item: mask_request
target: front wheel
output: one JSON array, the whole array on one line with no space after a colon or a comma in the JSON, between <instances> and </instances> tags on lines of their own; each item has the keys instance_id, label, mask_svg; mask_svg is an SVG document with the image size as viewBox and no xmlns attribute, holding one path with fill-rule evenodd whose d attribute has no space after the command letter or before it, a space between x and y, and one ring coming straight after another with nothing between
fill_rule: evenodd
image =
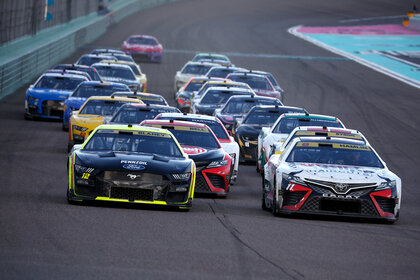
<instances>
[{"instance_id":1,"label":"front wheel","mask_svg":"<svg viewBox=\"0 0 420 280\"><path fill-rule=\"evenodd\" d=\"M279 210L278 206L277 201L276 191L274 190L273 198L271 208L271 210L274 216L278 216L279 214Z\"/></svg>"}]
</instances>

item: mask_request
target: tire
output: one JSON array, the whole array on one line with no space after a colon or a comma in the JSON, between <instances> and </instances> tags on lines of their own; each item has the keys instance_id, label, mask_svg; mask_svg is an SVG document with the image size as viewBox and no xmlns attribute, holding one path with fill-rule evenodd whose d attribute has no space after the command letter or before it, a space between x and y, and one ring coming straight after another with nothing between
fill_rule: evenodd
<instances>
[{"instance_id":1,"label":"tire","mask_svg":"<svg viewBox=\"0 0 420 280\"><path fill-rule=\"evenodd\" d=\"M265 188L265 180L266 179L262 178L262 201L261 206L263 210L268 210L267 206L266 208L265 195L266 197Z\"/></svg>"},{"instance_id":2,"label":"tire","mask_svg":"<svg viewBox=\"0 0 420 280\"><path fill-rule=\"evenodd\" d=\"M278 216L279 215L279 211L277 203L277 198L275 194L276 191L274 189L273 201L271 207L272 214L275 216Z\"/></svg>"},{"instance_id":3,"label":"tire","mask_svg":"<svg viewBox=\"0 0 420 280\"><path fill-rule=\"evenodd\" d=\"M67 127L63 122L62 126L62 130L68 132L69 128L67 124Z\"/></svg>"},{"instance_id":4,"label":"tire","mask_svg":"<svg viewBox=\"0 0 420 280\"><path fill-rule=\"evenodd\" d=\"M25 112L24 115L24 119L27 120L32 120L32 118L29 114Z\"/></svg>"}]
</instances>

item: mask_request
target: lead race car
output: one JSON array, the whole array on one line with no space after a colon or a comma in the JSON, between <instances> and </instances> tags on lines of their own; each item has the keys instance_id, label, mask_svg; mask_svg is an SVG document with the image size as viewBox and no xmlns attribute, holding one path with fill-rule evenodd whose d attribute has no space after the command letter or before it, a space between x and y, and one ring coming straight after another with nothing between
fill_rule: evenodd
<instances>
[{"instance_id":1,"label":"lead race car","mask_svg":"<svg viewBox=\"0 0 420 280\"><path fill-rule=\"evenodd\" d=\"M389 170L386 165L369 143L352 139L325 137L296 137L281 154L274 154L266 165L262 189L262 209L272 209L273 214L284 213L298 213L347 216L383 219L390 222L394 222L398 219L401 205L401 179Z\"/></svg>"},{"instance_id":2,"label":"lead race car","mask_svg":"<svg viewBox=\"0 0 420 280\"><path fill-rule=\"evenodd\" d=\"M153 204L175 206L185 210L191 208L193 199L196 173L194 161L188 158L173 135L168 130L146 127L141 127L137 125L101 125L94 130L85 143L74 147L68 158L68 177L69 183L67 191L67 197L69 202L93 200L120 202Z\"/></svg>"}]
</instances>

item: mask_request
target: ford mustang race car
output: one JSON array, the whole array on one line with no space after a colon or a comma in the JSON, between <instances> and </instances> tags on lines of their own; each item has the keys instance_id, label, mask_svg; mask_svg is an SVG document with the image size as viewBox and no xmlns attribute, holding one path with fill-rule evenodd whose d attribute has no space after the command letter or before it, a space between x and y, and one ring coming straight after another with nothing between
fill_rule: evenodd
<instances>
[{"instance_id":1,"label":"ford mustang race car","mask_svg":"<svg viewBox=\"0 0 420 280\"><path fill-rule=\"evenodd\" d=\"M263 128L260 133L258 137L258 151L257 172L268 161L268 157L271 153L272 146L277 142L281 142L285 140L290 133L291 133L293 129L299 126L318 126L333 127L344 128L344 126L338 118L331 116L312 114L305 113L305 114L299 113L301 114L287 114L280 116L271 128Z\"/></svg>"},{"instance_id":2,"label":"ford mustang race car","mask_svg":"<svg viewBox=\"0 0 420 280\"><path fill-rule=\"evenodd\" d=\"M264 75L255 74L251 72L235 72L230 74L225 78L238 82L242 82L246 83L254 90L257 95L277 98L281 101L283 97L282 92L278 91L272 84L268 78Z\"/></svg>"},{"instance_id":3,"label":"ford mustang race car","mask_svg":"<svg viewBox=\"0 0 420 280\"><path fill-rule=\"evenodd\" d=\"M91 80L96 81L101 81L101 79L99 75L95 69L89 66L84 65L66 64L59 64L55 66L54 69L65 70L70 70L79 71L87 73L90 77Z\"/></svg>"},{"instance_id":4,"label":"ford mustang race car","mask_svg":"<svg viewBox=\"0 0 420 280\"><path fill-rule=\"evenodd\" d=\"M163 46L161 45L155 37L147 35L132 35L127 39L123 42L122 49L124 52L132 56L137 60L144 60L152 62L161 63L162 59Z\"/></svg>"},{"instance_id":5,"label":"ford mustang race car","mask_svg":"<svg viewBox=\"0 0 420 280\"><path fill-rule=\"evenodd\" d=\"M136 77L133 71L130 66L121 64L110 63L106 63L98 62L100 63L95 63L91 66L96 69L101 77L103 81L109 82L113 82L122 83L128 86L131 91L141 91L142 86L140 81Z\"/></svg>"},{"instance_id":6,"label":"ford mustang race car","mask_svg":"<svg viewBox=\"0 0 420 280\"><path fill-rule=\"evenodd\" d=\"M75 64L78 65L82 65L91 66L95 63L98 63L103 60L116 60L118 59L114 56L109 55L93 54L84 54L77 60Z\"/></svg>"},{"instance_id":7,"label":"ford mustang race car","mask_svg":"<svg viewBox=\"0 0 420 280\"><path fill-rule=\"evenodd\" d=\"M283 104L278 99L269 97L255 96L231 96L222 108L216 109L213 114L220 119L228 131L231 133L236 119L241 118L247 113L249 112L252 107L259 105L275 105L282 106Z\"/></svg>"},{"instance_id":8,"label":"ford mustang race car","mask_svg":"<svg viewBox=\"0 0 420 280\"><path fill-rule=\"evenodd\" d=\"M37 81L27 89L25 97L25 109L24 118L29 119L36 117L52 119L62 119L64 110L64 102L67 98L76 88L81 83L89 80L83 75L69 74L62 70L60 73L45 73L39 77Z\"/></svg>"},{"instance_id":9,"label":"ford mustang race car","mask_svg":"<svg viewBox=\"0 0 420 280\"><path fill-rule=\"evenodd\" d=\"M140 124L144 120L150 120L155 119L156 116L162 113L180 113L179 109L170 106L166 106L153 104L146 104L128 103L120 107L109 122L109 123L114 124Z\"/></svg>"},{"instance_id":10,"label":"ford mustang race car","mask_svg":"<svg viewBox=\"0 0 420 280\"><path fill-rule=\"evenodd\" d=\"M189 61L183 66L181 70L176 72L174 79L174 88L175 92L178 92L180 88L184 86L189 80L191 78L197 76L201 76L207 73L210 68L219 65L214 63L194 62Z\"/></svg>"},{"instance_id":11,"label":"ford mustang race car","mask_svg":"<svg viewBox=\"0 0 420 280\"><path fill-rule=\"evenodd\" d=\"M115 112L125 103L142 103L142 101L137 99L117 97L103 96L93 96L88 98L78 111L73 111L69 123L69 132L68 151L70 151L74 144L82 144L85 140L96 127L110 120Z\"/></svg>"},{"instance_id":12,"label":"ford mustang race car","mask_svg":"<svg viewBox=\"0 0 420 280\"><path fill-rule=\"evenodd\" d=\"M322 137L297 137L288 145L282 154L276 154L272 156L265 169L262 191L262 209L271 209L274 214L283 213L298 213L379 218L392 222L398 220L401 202L401 179L389 170L371 146L365 142L351 139Z\"/></svg>"},{"instance_id":13,"label":"ford mustang race car","mask_svg":"<svg viewBox=\"0 0 420 280\"><path fill-rule=\"evenodd\" d=\"M232 87L234 88L226 87L210 87L201 95L200 99L195 102L191 103L191 109L192 113L198 114L213 115L214 111L219 108L222 108L227 101L231 96L238 95L242 95L251 96L255 95L254 90Z\"/></svg>"},{"instance_id":14,"label":"ford mustang race car","mask_svg":"<svg viewBox=\"0 0 420 280\"><path fill-rule=\"evenodd\" d=\"M240 149L240 161L245 161L256 162L258 153L257 148L258 136L262 128L271 126L282 114L286 113L297 112L302 113L306 111L301 108L285 106L276 106L259 105L251 108L251 110L245 115L243 119L237 119L235 122L234 128L232 132L234 138L239 145Z\"/></svg>"},{"instance_id":15,"label":"ford mustang race car","mask_svg":"<svg viewBox=\"0 0 420 280\"><path fill-rule=\"evenodd\" d=\"M230 136L223 125L219 119L213 116L199 115L195 114L167 113L163 113L158 115L155 119L175 120L182 121L188 121L198 123L203 123L207 125L213 132L219 141L223 148L232 158L234 167L233 172L231 178L231 183L234 184L237 180L239 164L239 146L232 136Z\"/></svg>"},{"instance_id":16,"label":"ford mustang race car","mask_svg":"<svg viewBox=\"0 0 420 280\"><path fill-rule=\"evenodd\" d=\"M147 78L146 74L142 73L142 72L139 65L133 61L124 61L118 60L114 61L108 60L103 60L105 61L101 61L101 63L111 63L117 64L128 65L132 70L138 82L141 86L141 87L140 91L145 92L146 92L147 86Z\"/></svg>"},{"instance_id":17,"label":"ford mustang race car","mask_svg":"<svg viewBox=\"0 0 420 280\"><path fill-rule=\"evenodd\" d=\"M146 104L154 104L159 105L168 106L168 104L165 98L161 95L157 94L147 93L138 92L134 91L136 92L114 92L111 96L116 96L132 98L138 99L142 101Z\"/></svg>"},{"instance_id":18,"label":"ford mustang race car","mask_svg":"<svg viewBox=\"0 0 420 280\"><path fill-rule=\"evenodd\" d=\"M180 144L184 152L188 154L190 158L194 160L197 168L195 193L214 194L221 196L227 196L229 192L229 186L230 178L233 167L232 160L228 153L224 151L220 143L210 128L204 124L198 123L169 120L145 120L140 125L169 129L176 138Z\"/></svg>"},{"instance_id":19,"label":"ford mustang race car","mask_svg":"<svg viewBox=\"0 0 420 280\"><path fill-rule=\"evenodd\" d=\"M68 125L70 117L73 111L78 110L89 97L94 96L111 96L112 93L116 91L129 91L129 89L126 85L117 83L108 83L92 81L89 81L80 83L78 87L72 93L64 102L64 111L62 128L65 132L69 129L69 125Z\"/></svg>"},{"instance_id":20,"label":"ford mustang race car","mask_svg":"<svg viewBox=\"0 0 420 280\"><path fill-rule=\"evenodd\" d=\"M68 159L68 181L67 198L70 203L90 200L165 205L178 207L182 209L191 209L195 182L195 164L182 150L177 141L168 130L128 125L101 125L92 133L84 144L75 146Z\"/></svg>"}]
</instances>

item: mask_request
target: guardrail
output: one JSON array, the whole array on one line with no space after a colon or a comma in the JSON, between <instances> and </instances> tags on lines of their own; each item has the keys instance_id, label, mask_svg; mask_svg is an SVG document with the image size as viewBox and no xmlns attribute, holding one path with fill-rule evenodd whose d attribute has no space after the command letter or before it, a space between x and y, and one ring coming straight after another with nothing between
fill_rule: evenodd
<instances>
[{"instance_id":1,"label":"guardrail","mask_svg":"<svg viewBox=\"0 0 420 280\"><path fill-rule=\"evenodd\" d=\"M3 58L0 62L0 99L12 93L17 89L26 84L41 74L47 69L57 64L64 59L69 56L80 47L91 42L106 32L107 28L112 24L117 22L135 12L178 0L129 0L125 1L120 1L109 7L110 12L104 15L93 14L75 20L62 26L50 28L52 30L45 30L34 36L30 36L16 42L0 48ZM37 36L44 37L38 41L42 42L32 47L28 51L28 44L34 43ZM23 52L18 52L20 47ZM11 53L10 58L6 53Z\"/></svg>"}]
</instances>

